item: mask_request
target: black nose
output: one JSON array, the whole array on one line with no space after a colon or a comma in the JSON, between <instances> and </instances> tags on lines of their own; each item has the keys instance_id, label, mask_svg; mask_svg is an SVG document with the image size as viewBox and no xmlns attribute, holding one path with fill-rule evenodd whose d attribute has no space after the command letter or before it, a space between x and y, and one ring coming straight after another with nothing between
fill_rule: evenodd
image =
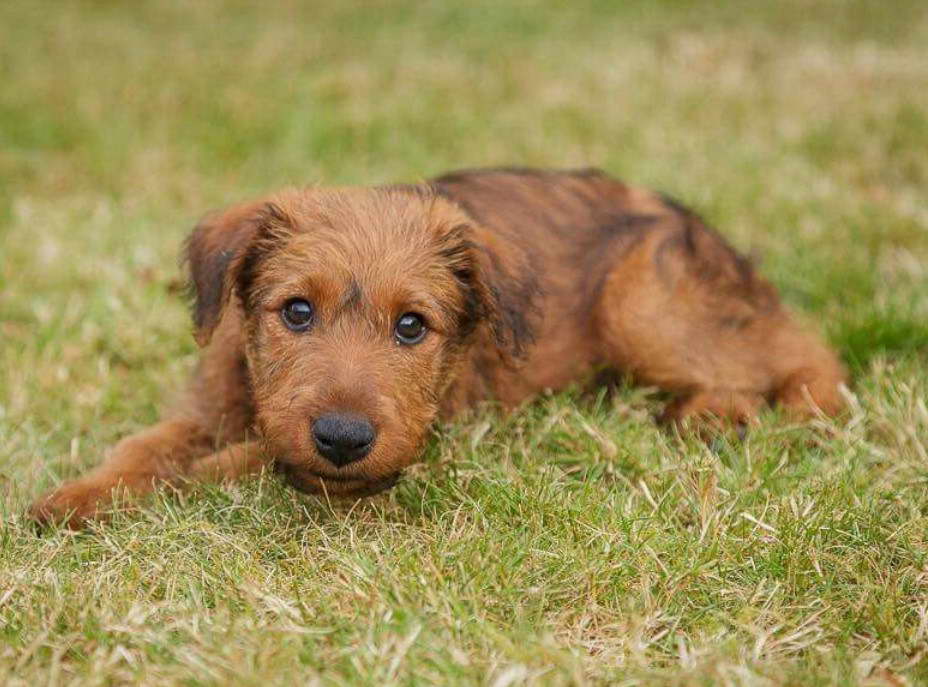
<instances>
[{"instance_id":1,"label":"black nose","mask_svg":"<svg viewBox=\"0 0 928 687\"><path fill-rule=\"evenodd\" d=\"M375 438L375 430L369 421L362 416L346 413L329 413L319 417L312 425L312 433L318 452L335 465L340 467L361 459L369 453Z\"/></svg>"}]
</instances>

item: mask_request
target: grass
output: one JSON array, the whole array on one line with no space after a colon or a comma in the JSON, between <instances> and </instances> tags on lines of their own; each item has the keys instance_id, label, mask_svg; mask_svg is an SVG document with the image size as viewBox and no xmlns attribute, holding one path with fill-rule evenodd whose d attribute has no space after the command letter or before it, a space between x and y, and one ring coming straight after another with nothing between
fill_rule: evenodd
<instances>
[{"instance_id":1,"label":"grass","mask_svg":"<svg viewBox=\"0 0 928 687\"><path fill-rule=\"evenodd\" d=\"M928 683L928 8L919 0L667 1L368 2L264 3L159 0L143 3L8 0L0 4L0 603L0 683L14 685L536 684L889 685ZM570 392L545 397L506 418L488 410L435 434L424 460L390 493L351 505L295 495L268 476L246 484L157 497L144 510L86 534L33 533L21 516L31 497L93 464L116 439L150 423L179 388L196 357L175 266L180 241L203 211L293 182L366 183L421 178L450 168L500 163L558 166L594 164L691 202L761 264L789 301L823 329L854 370L852 413L842 421L793 426L771 416L743 443L708 446L660 433L649 419L658 402L648 390L621 388L611 395Z\"/></svg>"}]
</instances>

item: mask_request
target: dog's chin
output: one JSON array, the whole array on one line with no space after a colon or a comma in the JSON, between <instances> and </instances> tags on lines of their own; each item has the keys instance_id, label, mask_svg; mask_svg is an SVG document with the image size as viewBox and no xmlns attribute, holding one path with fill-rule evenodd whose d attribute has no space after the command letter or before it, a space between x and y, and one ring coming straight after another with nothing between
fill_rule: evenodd
<instances>
[{"instance_id":1,"label":"dog's chin","mask_svg":"<svg viewBox=\"0 0 928 687\"><path fill-rule=\"evenodd\" d=\"M305 493L343 498L354 498L373 495L388 489L395 485L401 473L398 471L384 477L378 478L344 477L324 474L306 467L277 462L277 469L283 476L290 486Z\"/></svg>"}]
</instances>

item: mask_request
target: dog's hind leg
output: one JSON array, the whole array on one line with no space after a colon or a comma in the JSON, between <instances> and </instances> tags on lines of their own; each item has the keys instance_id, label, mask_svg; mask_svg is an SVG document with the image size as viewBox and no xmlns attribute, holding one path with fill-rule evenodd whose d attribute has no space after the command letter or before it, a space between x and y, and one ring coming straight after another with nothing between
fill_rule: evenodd
<instances>
[{"instance_id":1,"label":"dog's hind leg","mask_svg":"<svg viewBox=\"0 0 928 687\"><path fill-rule=\"evenodd\" d=\"M709 417L739 424L749 424L766 401L782 404L789 412L804 416L818 411L835 415L843 406L839 389L846 375L838 359L816 335L800 326L781 305L773 287L755 273L748 261L731 249L720 236L683 208L669 204L659 226L614 265L604 282L594 317L595 328L604 361L644 383L654 385L678 395L665 411L662 419L677 423L689 417Z\"/></svg>"}]
</instances>

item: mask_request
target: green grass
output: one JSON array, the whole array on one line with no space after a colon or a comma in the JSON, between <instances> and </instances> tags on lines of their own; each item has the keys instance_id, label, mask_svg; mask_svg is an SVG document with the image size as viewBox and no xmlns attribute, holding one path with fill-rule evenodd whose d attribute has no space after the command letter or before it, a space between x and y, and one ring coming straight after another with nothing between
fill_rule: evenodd
<instances>
[{"instance_id":1,"label":"green grass","mask_svg":"<svg viewBox=\"0 0 928 687\"><path fill-rule=\"evenodd\" d=\"M316 2L312 3L43 1L5 0L0 15L0 683L18 685L530 684L928 684L928 8L922 0L632 1ZM452 168L493 164L595 165L691 202L761 264L789 301L823 329L854 370L852 413L842 421L793 426L771 416L742 444L705 445L660 433L650 420L658 401L648 390L621 388L612 395L561 394L543 398L506 418L488 410L436 434L422 463L393 491L351 506L292 494L270 476L241 485L168 495L89 534L33 533L21 514L35 494L88 468L117 439L150 423L181 386L196 357L175 260L183 237L204 210L294 182L369 183L420 178Z\"/></svg>"}]
</instances>

